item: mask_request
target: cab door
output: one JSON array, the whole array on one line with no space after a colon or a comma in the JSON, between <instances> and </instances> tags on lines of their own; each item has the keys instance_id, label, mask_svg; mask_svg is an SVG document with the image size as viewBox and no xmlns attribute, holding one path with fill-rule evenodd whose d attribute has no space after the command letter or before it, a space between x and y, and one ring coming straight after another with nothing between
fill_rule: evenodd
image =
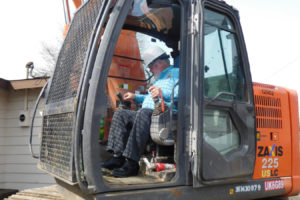
<instances>
[{"instance_id":1,"label":"cab door","mask_svg":"<svg viewBox=\"0 0 300 200\"><path fill-rule=\"evenodd\" d=\"M198 112L199 123L195 148L197 160L194 161L197 171L194 177L194 186L198 184L213 184L223 182L236 182L249 179L253 173L255 157L255 129L253 95L248 60L238 19L232 11L233 10L222 3L207 3L202 6L200 26L202 30L199 35L200 46L199 65L199 102Z\"/></svg>"}]
</instances>

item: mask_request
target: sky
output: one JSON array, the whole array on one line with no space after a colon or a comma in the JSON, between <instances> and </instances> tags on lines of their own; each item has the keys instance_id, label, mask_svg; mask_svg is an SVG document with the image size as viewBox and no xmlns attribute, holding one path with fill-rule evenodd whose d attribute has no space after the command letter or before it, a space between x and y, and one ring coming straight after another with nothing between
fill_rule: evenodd
<instances>
[{"instance_id":1,"label":"sky","mask_svg":"<svg viewBox=\"0 0 300 200\"><path fill-rule=\"evenodd\" d=\"M253 81L281 86L297 90L300 96L300 0L227 0L226 2L239 10L241 22L246 43ZM33 61L36 67L41 67L46 63L41 59L42 43L54 44L62 35L63 29L65 24L63 11L62 0L17 0L13 1L2 1L1 7L0 18L1 29L0 36L0 53L1 57L0 77L8 80L23 79L27 76L25 66L27 62Z\"/></svg>"},{"instance_id":2,"label":"sky","mask_svg":"<svg viewBox=\"0 0 300 200\"><path fill-rule=\"evenodd\" d=\"M299 80L300 71L300 0L294 0L227 0L227 2L239 10L241 22L246 43L253 81L272 84L280 86L284 86L293 89L297 89L300 95L300 78Z\"/></svg>"},{"instance_id":3,"label":"sky","mask_svg":"<svg viewBox=\"0 0 300 200\"><path fill-rule=\"evenodd\" d=\"M33 61L36 67L41 67L45 64L42 58L41 60L42 43L50 44L55 44L58 39L61 38L65 23L63 9L62 0L14 0L16 1L7 0L5 1L1 1L0 16L0 23L1 27L0 36L0 58L1 62L0 69L0 77L9 80L24 79L26 76L26 70L25 66L28 61Z\"/></svg>"},{"instance_id":4,"label":"sky","mask_svg":"<svg viewBox=\"0 0 300 200\"><path fill-rule=\"evenodd\" d=\"M298 101L300 107L300 0L295 0L227 0L226 2L239 10L242 27L247 48L253 82L264 83L283 87L296 90L298 94Z\"/></svg>"}]
</instances>

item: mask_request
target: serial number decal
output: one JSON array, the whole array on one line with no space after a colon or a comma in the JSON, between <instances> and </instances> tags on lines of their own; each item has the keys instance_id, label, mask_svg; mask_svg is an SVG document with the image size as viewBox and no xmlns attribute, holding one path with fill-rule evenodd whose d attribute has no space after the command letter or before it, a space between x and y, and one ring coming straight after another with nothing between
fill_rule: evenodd
<instances>
[{"instance_id":1,"label":"serial number decal","mask_svg":"<svg viewBox=\"0 0 300 200\"><path fill-rule=\"evenodd\" d=\"M281 146L276 146L276 144L272 145L274 146L258 146L258 157L272 157L279 156L279 157L283 156L283 147Z\"/></svg>"},{"instance_id":2,"label":"serial number decal","mask_svg":"<svg viewBox=\"0 0 300 200\"><path fill-rule=\"evenodd\" d=\"M253 184L253 185L237 186L235 187L235 191L236 193L247 192L261 191L261 185L259 184Z\"/></svg>"},{"instance_id":3,"label":"serial number decal","mask_svg":"<svg viewBox=\"0 0 300 200\"><path fill-rule=\"evenodd\" d=\"M269 191L278 190L284 189L284 180L272 180L270 181L265 181L264 183L265 187L265 191Z\"/></svg>"}]
</instances>

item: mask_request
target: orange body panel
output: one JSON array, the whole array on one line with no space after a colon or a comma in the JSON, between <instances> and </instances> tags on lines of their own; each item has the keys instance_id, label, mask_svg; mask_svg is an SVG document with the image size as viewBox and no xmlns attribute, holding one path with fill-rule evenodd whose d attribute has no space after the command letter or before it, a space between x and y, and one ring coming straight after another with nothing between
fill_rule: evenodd
<instances>
[{"instance_id":1,"label":"orange body panel","mask_svg":"<svg viewBox=\"0 0 300 200\"><path fill-rule=\"evenodd\" d=\"M298 97L296 92L292 90L287 90L289 94L290 110L290 116L292 140L291 144L292 150L292 166L291 164L292 170L292 187L290 193L289 192L288 196L295 195L300 192L300 144L299 146L300 139L299 124L298 103Z\"/></svg>"},{"instance_id":2,"label":"orange body panel","mask_svg":"<svg viewBox=\"0 0 300 200\"><path fill-rule=\"evenodd\" d=\"M254 179L260 179L282 177L287 177L291 176L291 135L289 104L288 94L285 89L273 86L261 84L257 84L253 83L255 108L257 135L256 158L255 168L253 176Z\"/></svg>"},{"instance_id":3,"label":"orange body panel","mask_svg":"<svg viewBox=\"0 0 300 200\"><path fill-rule=\"evenodd\" d=\"M257 141L256 146L256 158L255 167L253 175L253 179L263 179L283 177L291 177L291 184L285 184L285 188L288 193L295 187L295 182L298 186L295 188L294 193L299 192L300 186L299 181L300 165L299 138L298 127L299 129L298 111L297 94L289 90L279 87L268 85L255 83L253 84L256 120Z\"/></svg>"},{"instance_id":4,"label":"orange body panel","mask_svg":"<svg viewBox=\"0 0 300 200\"><path fill-rule=\"evenodd\" d=\"M76 8L76 9L80 7L82 3L82 1L80 0L72 0Z\"/></svg>"},{"instance_id":5,"label":"orange body panel","mask_svg":"<svg viewBox=\"0 0 300 200\"><path fill-rule=\"evenodd\" d=\"M123 30L120 35L112 61L110 68L109 75L107 80L108 94L110 98L112 106L116 109L116 102L120 99L115 95L120 92L122 95L127 92L131 92L135 93L136 92L145 93L147 84L145 80L145 73L143 67L135 32ZM116 77L123 77L121 78L114 78ZM136 79L134 80L127 80L129 79Z\"/></svg>"},{"instance_id":6,"label":"orange body panel","mask_svg":"<svg viewBox=\"0 0 300 200\"><path fill-rule=\"evenodd\" d=\"M68 25L65 25L63 33L63 36L66 37L66 35L69 29L70 25L71 24L66 24Z\"/></svg>"},{"instance_id":7,"label":"orange body panel","mask_svg":"<svg viewBox=\"0 0 300 200\"><path fill-rule=\"evenodd\" d=\"M135 32L130 31L122 30L118 40L112 61L110 68L109 75L107 79L107 94L109 98L110 107L108 110L107 115L105 119L105 124L103 140L108 137L110 123L113 115L113 111L117 109L117 102L119 102L119 98L116 96L120 92L123 96L125 92L141 93L145 93L147 85L145 74L143 67ZM135 109L137 105L132 104L131 108ZM129 80L134 79L136 80Z\"/></svg>"}]
</instances>

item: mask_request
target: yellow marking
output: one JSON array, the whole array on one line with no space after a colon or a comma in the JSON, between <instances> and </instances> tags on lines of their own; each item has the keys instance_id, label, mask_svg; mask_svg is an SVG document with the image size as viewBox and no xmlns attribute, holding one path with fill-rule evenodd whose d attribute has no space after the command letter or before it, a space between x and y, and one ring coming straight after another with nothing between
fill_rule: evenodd
<instances>
[{"instance_id":1,"label":"yellow marking","mask_svg":"<svg viewBox=\"0 0 300 200\"><path fill-rule=\"evenodd\" d=\"M272 146L269 146L269 150L271 153L272 149ZM275 148L273 152L272 153L273 158L275 155Z\"/></svg>"}]
</instances>

